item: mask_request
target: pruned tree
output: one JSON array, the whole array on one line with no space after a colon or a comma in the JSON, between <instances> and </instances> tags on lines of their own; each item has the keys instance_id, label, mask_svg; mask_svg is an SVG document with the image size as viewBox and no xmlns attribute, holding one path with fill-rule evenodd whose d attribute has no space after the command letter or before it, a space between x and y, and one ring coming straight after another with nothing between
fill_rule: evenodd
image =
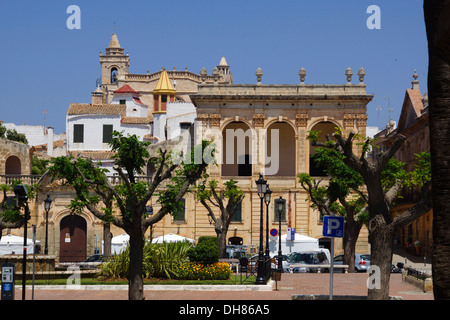
<instances>
[{"instance_id":1,"label":"pruned tree","mask_svg":"<svg viewBox=\"0 0 450 320\"><path fill-rule=\"evenodd\" d=\"M197 180L204 177L208 163L201 157L200 163L193 162L195 151L203 154L203 150L208 147L209 142L203 141L201 145L195 146L190 154L186 155L183 161L175 161L171 149L158 148L158 156L154 161L156 171L151 182L139 181L138 175L143 173L144 168L150 156L147 147L149 143L140 141L135 135L127 136L117 132L113 132L113 137L110 143L111 149L115 152L114 161L114 169L120 177L120 183L112 185L104 171L89 159L68 157L59 157L52 160L52 165L49 169L50 175L57 179L61 179L67 184L74 187L76 194L69 207L75 212L87 208L93 215L102 220L109 222L122 229L130 236L129 300L144 300L142 271L143 263L143 252L146 230L168 214L172 214L180 209L182 199L185 194ZM152 215L147 214L146 206L153 195L158 196L158 201L161 205L159 211ZM108 202L104 203L105 199L109 199L114 206L108 206Z\"/></svg>"},{"instance_id":2,"label":"pruned tree","mask_svg":"<svg viewBox=\"0 0 450 320\"><path fill-rule=\"evenodd\" d=\"M357 155L352 151L356 136L352 131L346 139L342 134L341 130L336 130L333 141L327 136L328 143L313 142L313 144L335 149L342 155L345 164L360 174L363 179L367 189L369 243L371 244L371 266L379 267L380 287L374 286L369 286L368 293L368 299L387 299L389 294L389 283L395 235L399 229L404 227L431 209L430 181L420 183L422 196L421 200L407 211L393 217L391 209L402 184L397 180L387 191L383 184L383 171L392 157L405 141L405 136L397 135L392 145L375 159L370 159L366 157L371 145L371 139L366 139L361 145L361 154ZM430 172L430 165L426 163L423 167L416 169L422 172L420 176L430 176L425 172Z\"/></svg>"},{"instance_id":3,"label":"pruned tree","mask_svg":"<svg viewBox=\"0 0 450 320\"><path fill-rule=\"evenodd\" d=\"M244 193L237 185L237 181L231 179L231 180L224 182L224 189L218 189L218 182L214 180L205 181L197 187L197 198L207 210L210 223L214 225L214 229L219 241L219 250L221 259L226 257L226 238L230 223L233 217L236 213L244 197Z\"/></svg>"}]
</instances>

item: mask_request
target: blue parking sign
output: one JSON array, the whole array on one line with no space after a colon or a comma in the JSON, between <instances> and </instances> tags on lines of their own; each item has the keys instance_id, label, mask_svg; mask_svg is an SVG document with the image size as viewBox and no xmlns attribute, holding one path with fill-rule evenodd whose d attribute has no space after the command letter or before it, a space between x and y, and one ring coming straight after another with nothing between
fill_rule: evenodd
<instances>
[{"instance_id":1,"label":"blue parking sign","mask_svg":"<svg viewBox=\"0 0 450 320\"><path fill-rule=\"evenodd\" d=\"M324 216L323 219L323 236L330 237L343 237L344 235L344 217L338 216Z\"/></svg>"}]
</instances>

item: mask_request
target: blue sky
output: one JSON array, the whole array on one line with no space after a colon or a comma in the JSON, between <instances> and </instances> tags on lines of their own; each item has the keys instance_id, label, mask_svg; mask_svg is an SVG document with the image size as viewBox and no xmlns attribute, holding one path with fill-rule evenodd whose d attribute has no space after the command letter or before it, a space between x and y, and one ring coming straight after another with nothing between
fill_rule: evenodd
<instances>
[{"instance_id":1,"label":"blue sky","mask_svg":"<svg viewBox=\"0 0 450 320\"><path fill-rule=\"evenodd\" d=\"M115 28L120 44L131 57L130 73L156 72L162 67L169 69L189 70L198 74L203 66L211 73L224 54L233 74L234 83L256 83L255 71L259 66L263 71L263 84L299 84L298 70L303 66L307 72L305 84L346 84L345 73L347 67L354 69L353 83L357 83L357 71L362 66L366 71L367 92L376 95L368 105L369 125L376 126L378 121L377 106L381 106L380 125L384 127L388 120L388 96L393 110L392 118L397 121L406 89L410 88L414 69L418 71L421 93L427 91L426 85L428 61L422 0L343 0L302 1L298 0L187 0L134 0L126 1L76 0L66 1L62 0L34 1L2 1L0 16L0 95L0 120L9 123L36 125L44 124L43 108L47 110L45 125L54 125L56 133L65 132L65 115L70 102L90 102L90 92L95 89L96 79L100 77L99 51L104 51ZM68 5L78 5L81 10L81 30L69 30L65 24L69 16L66 12ZM365 12L370 5L378 5L381 10L381 29L368 30L366 22L370 15Z\"/></svg>"}]
</instances>

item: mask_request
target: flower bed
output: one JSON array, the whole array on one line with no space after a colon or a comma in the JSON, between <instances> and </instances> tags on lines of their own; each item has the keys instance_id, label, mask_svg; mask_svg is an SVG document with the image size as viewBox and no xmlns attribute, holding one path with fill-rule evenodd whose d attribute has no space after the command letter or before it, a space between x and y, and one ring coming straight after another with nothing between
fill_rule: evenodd
<instances>
[{"instance_id":1,"label":"flower bed","mask_svg":"<svg viewBox=\"0 0 450 320\"><path fill-rule=\"evenodd\" d=\"M232 272L229 263L219 262L211 264L206 264L193 262L189 262L184 264L180 266L180 272L181 270L180 278L187 280L227 280L231 278Z\"/></svg>"}]
</instances>

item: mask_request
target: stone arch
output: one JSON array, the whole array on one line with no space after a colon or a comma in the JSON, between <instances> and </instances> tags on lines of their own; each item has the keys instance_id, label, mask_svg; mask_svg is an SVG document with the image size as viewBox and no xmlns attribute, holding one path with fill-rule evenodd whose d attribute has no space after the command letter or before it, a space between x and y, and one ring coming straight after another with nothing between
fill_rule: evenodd
<instances>
[{"instance_id":1,"label":"stone arch","mask_svg":"<svg viewBox=\"0 0 450 320\"><path fill-rule=\"evenodd\" d=\"M265 162L265 175L270 176L296 176L296 131L294 126L290 123L286 121L278 122L280 121L275 121L267 126L265 139L266 143Z\"/></svg>"},{"instance_id":2,"label":"stone arch","mask_svg":"<svg viewBox=\"0 0 450 320\"><path fill-rule=\"evenodd\" d=\"M8 157L5 162L5 175L21 175L22 171L22 164L20 158L14 155L12 155Z\"/></svg>"},{"instance_id":3,"label":"stone arch","mask_svg":"<svg viewBox=\"0 0 450 320\"><path fill-rule=\"evenodd\" d=\"M312 125L309 131L321 131L318 138L318 142L326 142L326 136L329 135L331 136L335 131L336 123L331 121L319 121ZM312 145L311 140L309 143L309 172L310 176L327 176L323 168L322 168L317 165L312 157L317 147Z\"/></svg>"},{"instance_id":4,"label":"stone arch","mask_svg":"<svg viewBox=\"0 0 450 320\"><path fill-rule=\"evenodd\" d=\"M221 161L222 176L252 176L252 163L257 154L254 154L255 141L256 141L253 128L245 121L230 121L223 126L221 131L222 135L222 157Z\"/></svg>"}]
</instances>

